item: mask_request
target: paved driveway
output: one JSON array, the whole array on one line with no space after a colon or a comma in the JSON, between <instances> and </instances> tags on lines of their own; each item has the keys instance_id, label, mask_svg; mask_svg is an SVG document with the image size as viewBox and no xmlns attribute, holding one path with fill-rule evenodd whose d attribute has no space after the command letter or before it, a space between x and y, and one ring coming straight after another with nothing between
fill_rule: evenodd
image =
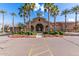
<instances>
[{"instance_id":1,"label":"paved driveway","mask_svg":"<svg viewBox=\"0 0 79 59\"><path fill-rule=\"evenodd\" d=\"M9 56L73 56L71 55L76 56L78 55L79 57L79 37L77 36L65 36L62 38L57 37L49 38L21 38L15 39L9 38L5 36L1 36L0 39L0 55Z\"/></svg>"}]
</instances>

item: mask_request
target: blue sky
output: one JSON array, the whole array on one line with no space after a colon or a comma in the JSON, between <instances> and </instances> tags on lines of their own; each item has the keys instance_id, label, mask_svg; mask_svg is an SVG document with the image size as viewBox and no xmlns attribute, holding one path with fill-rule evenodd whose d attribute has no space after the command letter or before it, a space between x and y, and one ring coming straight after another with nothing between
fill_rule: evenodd
<instances>
[{"instance_id":1,"label":"blue sky","mask_svg":"<svg viewBox=\"0 0 79 59\"><path fill-rule=\"evenodd\" d=\"M19 10L17 9L23 5L23 3L4 3L0 4L0 10L4 10L8 13L5 14L5 18L4 21L5 19L5 24L13 25L11 24L12 22L12 16L10 15L13 11L14 12L18 15L15 17L15 24L18 24L19 22L23 22L23 18L21 18L18 14ZM40 11L40 12L44 13L43 16L41 17L47 18L47 11L45 14L44 12L43 3L36 3L36 7L32 13L31 11L31 20L36 17L37 17L36 14L36 12ZM70 9L75 6L78 5L79 5L79 4L75 3L76 4L72 3L55 3L55 5L57 5L60 11L60 14L62 10L66 9ZM59 22L64 21L64 16L62 16L58 15L57 18L57 20L55 21ZM74 14L69 14L68 17L68 21L74 21L74 16L75 18ZM2 22L2 14L0 14L0 25ZM53 17L50 17L50 21L53 22ZM79 15L78 18L79 20Z\"/></svg>"}]
</instances>

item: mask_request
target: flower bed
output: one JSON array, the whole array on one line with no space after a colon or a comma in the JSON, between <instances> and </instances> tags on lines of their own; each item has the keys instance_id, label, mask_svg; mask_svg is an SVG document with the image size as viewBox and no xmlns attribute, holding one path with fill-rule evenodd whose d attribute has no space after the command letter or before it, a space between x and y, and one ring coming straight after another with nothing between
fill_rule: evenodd
<instances>
[{"instance_id":1,"label":"flower bed","mask_svg":"<svg viewBox=\"0 0 79 59\"><path fill-rule=\"evenodd\" d=\"M46 32L42 33L44 34L44 37L63 37L64 36L64 32L60 31L61 32L56 31L54 32Z\"/></svg>"},{"instance_id":2,"label":"flower bed","mask_svg":"<svg viewBox=\"0 0 79 59\"><path fill-rule=\"evenodd\" d=\"M53 35L45 34L44 37L63 37L65 35Z\"/></svg>"},{"instance_id":3,"label":"flower bed","mask_svg":"<svg viewBox=\"0 0 79 59\"><path fill-rule=\"evenodd\" d=\"M37 36L35 35L10 35L7 37L12 38L35 38Z\"/></svg>"}]
</instances>

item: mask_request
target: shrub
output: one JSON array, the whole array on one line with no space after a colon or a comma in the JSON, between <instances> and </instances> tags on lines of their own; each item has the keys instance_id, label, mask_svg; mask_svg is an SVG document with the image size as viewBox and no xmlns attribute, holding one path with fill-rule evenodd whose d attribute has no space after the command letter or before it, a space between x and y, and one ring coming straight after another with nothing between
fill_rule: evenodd
<instances>
[{"instance_id":1,"label":"shrub","mask_svg":"<svg viewBox=\"0 0 79 59\"><path fill-rule=\"evenodd\" d=\"M64 35L64 32L60 31L59 33L60 35Z\"/></svg>"},{"instance_id":2,"label":"shrub","mask_svg":"<svg viewBox=\"0 0 79 59\"><path fill-rule=\"evenodd\" d=\"M43 34L48 34L48 32L43 32Z\"/></svg>"},{"instance_id":3,"label":"shrub","mask_svg":"<svg viewBox=\"0 0 79 59\"><path fill-rule=\"evenodd\" d=\"M53 32L49 32L50 35L55 35L55 33Z\"/></svg>"},{"instance_id":4,"label":"shrub","mask_svg":"<svg viewBox=\"0 0 79 59\"><path fill-rule=\"evenodd\" d=\"M24 35L24 32L20 31L22 32L17 32L17 34Z\"/></svg>"},{"instance_id":5,"label":"shrub","mask_svg":"<svg viewBox=\"0 0 79 59\"><path fill-rule=\"evenodd\" d=\"M36 35L36 32L31 32L29 31L24 34L28 35Z\"/></svg>"},{"instance_id":6,"label":"shrub","mask_svg":"<svg viewBox=\"0 0 79 59\"><path fill-rule=\"evenodd\" d=\"M60 33L57 31L54 32L55 35Z\"/></svg>"},{"instance_id":7,"label":"shrub","mask_svg":"<svg viewBox=\"0 0 79 59\"><path fill-rule=\"evenodd\" d=\"M60 33L57 31L53 31L55 32L49 32L50 35L55 35Z\"/></svg>"},{"instance_id":8,"label":"shrub","mask_svg":"<svg viewBox=\"0 0 79 59\"><path fill-rule=\"evenodd\" d=\"M32 35L36 35L37 33L36 32L32 32Z\"/></svg>"},{"instance_id":9,"label":"shrub","mask_svg":"<svg viewBox=\"0 0 79 59\"><path fill-rule=\"evenodd\" d=\"M16 34L23 35L32 35L37 33L33 32L25 32L21 31L19 32L12 32L12 34Z\"/></svg>"}]
</instances>

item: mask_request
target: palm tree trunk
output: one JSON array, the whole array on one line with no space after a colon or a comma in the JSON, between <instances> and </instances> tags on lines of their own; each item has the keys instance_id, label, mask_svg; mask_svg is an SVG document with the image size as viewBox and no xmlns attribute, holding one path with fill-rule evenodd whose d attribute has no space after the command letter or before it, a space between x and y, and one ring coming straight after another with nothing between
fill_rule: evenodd
<instances>
[{"instance_id":1,"label":"palm tree trunk","mask_svg":"<svg viewBox=\"0 0 79 59\"><path fill-rule=\"evenodd\" d=\"M30 14L30 9L29 11L29 31L31 31L31 25Z\"/></svg>"},{"instance_id":2,"label":"palm tree trunk","mask_svg":"<svg viewBox=\"0 0 79 59\"><path fill-rule=\"evenodd\" d=\"M77 11L75 14L75 32L77 29Z\"/></svg>"},{"instance_id":3,"label":"palm tree trunk","mask_svg":"<svg viewBox=\"0 0 79 59\"><path fill-rule=\"evenodd\" d=\"M49 11L50 11L48 7L48 31L50 31L50 21L49 23L50 19L50 15Z\"/></svg>"},{"instance_id":4,"label":"palm tree trunk","mask_svg":"<svg viewBox=\"0 0 79 59\"><path fill-rule=\"evenodd\" d=\"M2 26L2 30L4 33L4 15L3 13L3 17Z\"/></svg>"},{"instance_id":5,"label":"palm tree trunk","mask_svg":"<svg viewBox=\"0 0 79 59\"><path fill-rule=\"evenodd\" d=\"M56 31L56 16L54 16L54 31Z\"/></svg>"},{"instance_id":6,"label":"palm tree trunk","mask_svg":"<svg viewBox=\"0 0 79 59\"><path fill-rule=\"evenodd\" d=\"M13 18L13 24L12 22L13 28L13 33L14 31L14 15Z\"/></svg>"},{"instance_id":7,"label":"palm tree trunk","mask_svg":"<svg viewBox=\"0 0 79 59\"><path fill-rule=\"evenodd\" d=\"M67 18L67 15L65 15L65 31L66 33L67 25L67 20L66 22Z\"/></svg>"},{"instance_id":8,"label":"palm tree trunk","mask_svg":"<svg viewBox=\"0 0 79 59\"><path fill-rule=\"evenodd\" d=\"M24 15L24 17L24 25L26 20L25 17Z\"/></svg>"},{"instance_id":9,"label":"palm tree trunk","mask_svg":"<svg viewBox=\"0 0 79 59\"><path fill-rule=\"evenodd\" d=\"M25 24L27 23L25 22L26 20L24 15L24 28L23 26L24 30L25 31L26 31Z\"/></svg>"}]
</instances>

